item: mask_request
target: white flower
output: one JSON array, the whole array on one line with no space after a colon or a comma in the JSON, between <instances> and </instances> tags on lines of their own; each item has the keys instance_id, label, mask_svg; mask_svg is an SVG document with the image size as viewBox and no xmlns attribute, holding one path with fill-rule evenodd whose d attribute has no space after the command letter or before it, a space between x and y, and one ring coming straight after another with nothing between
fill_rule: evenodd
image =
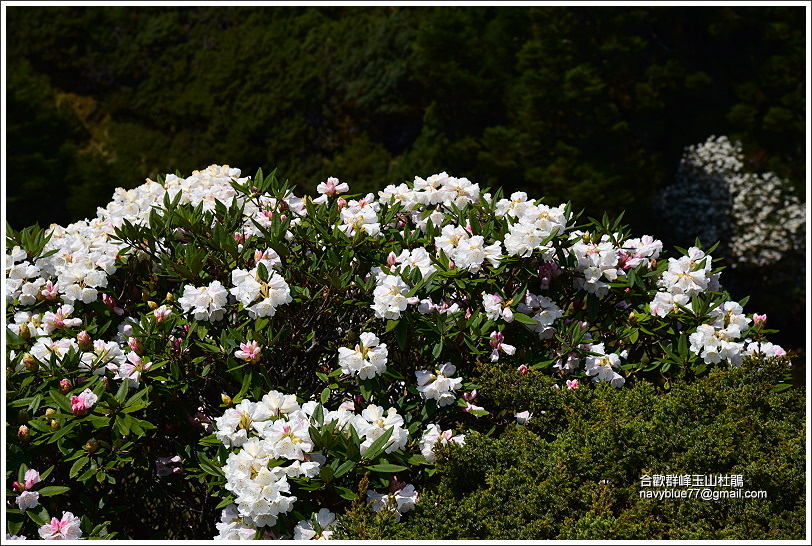
<instances>
[{"instance_id":1,"label":"white flower","mask_svg":"<svg viewBox=\"0 0 812 546\"><path fill-rule=\"evenodd\" d=\"M432 275L436 271L436 267L432 264L431 257L424 247L419 247L412 250L405 249L395 258L395 262L400 265L397 269L402 272L409 268L419 269L423 278L426 279Z\"/></svg>"},{"instance_id":2,"label":"white flower","mask_svg":"<svg viewBox=\"0 0 812 546\"><path fill-rule=\"evenodd\" d=\"M433 371L423 370L418 370L415 372L418 384L417 390L425 400L432 399L437 400L439 408L453 403L457 399L453 392L462 387L462 378L451 378L457 369L449 361Z\"/></svg>"},{"instance_id":3,"label":"white flower","mask_svg":"<svg viewBox=\"0 0 812 546\"><path fill-rule=\"evenodd\" d=\"M22 510L32 509L38 506L39 493L35 491L24 491L14 499L19 509Z\"/></svg>"},{"instance_id":4,"label":"white flower","mask_svg":"<svg viewBox=\"0 0 812 546\"><path fill-rule=\"evenodd\" d=\"M353 349L341 346L338 350L338 363L345 375L358 375L360 379L370 379L386 372L388 352L387 345L380 342L377 336L369 332L363 332L360 337L360 344Z\"/></svg>"},{"instance_id":5,"label":"white flower","mask_svg":"<svg viewBox=\"0 0 812 546\"><path fill-rule=\"evenodd\" d=\"M524 425L528 423L532 417L532 413L527 410L520 412L515 414L515 417L518 424Z\"/></svg>"},{"instance_id":6,"label":"white flower","mask_svg":"<svg viewBox=\"0 0 812 546\"><path fill-rule=\"evenodd\" d=\"M588 355L586 358L586 374L593 378L593 382L608 381L613 387L620 388L625 384L625 378L613 370L620 366L620 356L614 353L606 355L603 342L589 346L589 350L598 355Z\"/></svg>"},{"instance_id":7,"label":"white flower","mask_svg":"<svg viewBox=\"0 0 812 546\"><path fill-rule=\"evenodd\" d=\"M367 501L371 503L372 508L376 512L383 510L393 510L395 514L395 520L399 522L403 513L414 509L415 505L418 501L418 494L412 484L408 484L393 493L387 494L383 494L372 491L367 491Z\"/></svg>"},{"instance_id":8,"label":"white flower","mask_svg":"<svg viewBox=\"0 0 812 546\"><path fill-rule=\"evenodd\" d=\"M371 404L360 413L352 419L352 424L355 428L360 438L364 438L361 447L361 456L365 455L371 444L388 430L393 429L392 433L384 451L390 453L396 450L405 448L408 438L408 432L403 427L404 421L402 416L398 414L395 408L390 408L385 411L383 407Z\"/></svg>"},{"instance_id":9,"label":"white flower","mask_svg":"<svg viewBox=\"0 0 812 546\"><path fill-rule=\"evenodd\" d=\"M410 289L408 285L398 276L385 274L377 278L377 284L373 293L374 301L371 307L375 312L376 317L385 319L396 320L400 318L401 312L405 310L408 304L407 295Z\"/></svg>"},{"instance_id":10,"label":"white flower","mask_svg":"<svg viewBox=\"0 0 812 546\"><path fill-rule=\"evenodd\" d=\"M290 289L283 277L274 271L267 270L268 274L268 280L263 282L257 267L249 271L241 269L232 270L232 283L234 287L229 290L248 312L251 318L274 316L278 307L292 301Z\"/></svg>"},{"instance_id":11,"label":"white flower","mask_svg":"<svg viewBox=\"0 0 812 546\"><path fill-rule=\"evenodd\" d=\"M319 511L311 516L310 520L300 520L294 529L294 540L327 540L331 537L336 520L336 515L327 508L321 508ZM315 520L315 528L312 520Z\"/></svg>"},{"instance_id":12,"label":"white flower","mask_svg":"<svg viewBox=\"0 0 812 546\"><path fill-rule=\"evenodd\" d=\"M236 504L232 504L221 511L221 521L215 524L219 534L213 538L216 540L253 540L256 534L256 530L246 525L243 519L239 516Z\"/></svg>"},{"instance_id":13,"label":"white flower","mask_svg":"<svg viewBox=\"0 0 812 546\"><path fill-rule=\"evenodd\" d=\"M216 280L211 282L208 286L200 287L195 287L191 285L185 285L183 296L177 300L185 312L192 312L195 319L205 321L214 321L221 320L225 313L225 307L228 293L221 283Z\"/></svg>"},{"instance_id":14,"label":"white flower","mask_svg":"<svg viewBox=\"0 0 812 546\"><path fill-rule=\"evenodd\" d=\"M442 431L437 424L429 424L426 429L419 442L419 448L426 461L430 463L434 463L436 458L434 451L435 446L445 444L449 442L455 443L460 445L464 445L464 435L453 436L453 430Z\"/></svg>"}]
</instances>

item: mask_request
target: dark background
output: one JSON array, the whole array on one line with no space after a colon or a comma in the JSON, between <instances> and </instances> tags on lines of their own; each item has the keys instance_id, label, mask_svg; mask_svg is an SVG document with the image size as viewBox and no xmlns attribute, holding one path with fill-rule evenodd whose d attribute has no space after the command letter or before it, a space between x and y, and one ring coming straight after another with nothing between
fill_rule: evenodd
<instances>
[{"instance_id":1,"label":"dark background","mask_svg":"<svg viewBox=\"0 0 812 546\"><path fill-rule=\"evenodd\" d=\"M660 188L672 182L684 147L722 134L743 142L748 170L774 171L787 180L805 202L805 19L804 7L37 7L7 7L7 113L6 218L11 226L65 224L96 215L96 207L108 204L115 187L131 188L176 169L184 177L213 163L230 165L251 176L261 167L299 185L297 193L313 193L316 184L331 175L349 183L353 192L369 191L442 171L508 192L521 190L552 205L568 201L591 216L624 214L634 235L651 234L669 245L694 243L675 240L654 214L650 201ZM805 345L803 279L776 283L768 269L721 276L734 297L753 296L745 311L769 313L771 327L782 328L777 341L789 350Z\"/></svg>"}]
</instances>

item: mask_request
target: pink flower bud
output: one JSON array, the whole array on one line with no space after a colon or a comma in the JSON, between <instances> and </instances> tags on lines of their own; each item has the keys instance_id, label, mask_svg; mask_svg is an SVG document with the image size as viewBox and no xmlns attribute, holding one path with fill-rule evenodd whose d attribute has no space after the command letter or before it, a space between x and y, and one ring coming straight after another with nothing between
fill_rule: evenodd
<instances>
[{"instance_id":1,"label":"pink flower bud","mask_svg":"<svg viewBox=\"0 0 812 546\"><path fill-rule=\"evenodd\" d=\"M18 430L18 438L23 442L27 442L31 439L29 428L25 425L21 425Z\"/></svg>"},{"instance_id":2,"label":"pink flower bud","mask_svg":"<svg viewBox=\"0 0 812 546\"><path fill-rule=\"evenodd\" d=\"M761 327L765 324L767 319L767 315L765 314L754 314L753 316L753 320L755 325Z\"/></svg>"},{"instance_id":3,"label":"pink flower bud","mask_svg":"<svg viewBox=\"0 0 812 546\"><path fill-rule=\"evenodd\" d=\"M528 372L529 374L529 369L527 365L523 364L517 368L517 371L524 375L526 375Z\"/></svg>"},{"instance_id":4,"label":"pink flower bud","mask_svg":"<svg viewBox=\"0 0 812 546\"><path fill-rule=\"evenodd\" d=\"M579 387L579 381L576 379L572 380L568 380L566 381L566 385L568 389L574 389Z\"/></svg>"},{"instance_id":5,"label":"pink flower bud","mask_svg":"<svg viewBox=\"0 0 812 546\"><path fill-rule=\"evenodd\" d=\"M143 346L137 338L133 337L128 337L128 345L130 349L134 352L139 355L143 353Z\"/></svg>"},{"instance_id":6,"label":"pink flower bud","mask_svg":"<svg viewBox=\"0 0 812 546\"><path fill-rule=\"evenodd\" d=\"M504 340L504 336L501 332L495 331L490 334L491 341L490 339L490 346L495 350L500 348Z\"/></svg>"},{"instance_id":7,"label":"pink flower bud","mask_svg":"<svg viewBox=\"0 0 812 546\"><path fill-rule=\"evenodd\" d=\"M392 267L396 264L396 260L397 256L394 252L390 252L387 258L387 265L388 267Z\"/></svg>"},{"instance_id":8,"label":"pink flower bud","mask_svg":"<svg viewBox=\"0 0 812 546\"><path fill-rule=\"evenodd\" d=\"M79 347L82 351L88 351L92 350L93 346L93 341L91 337L87 331L83 330L77 334L77 343Z\"/></svg>"},{"instance_id":9,"label":"pink flower bud","mask_svg":"<svg viewBox=\"0 0 812 546\"><path fill-rule=\"evenodd\" d=\"M12 486L13 490L19 493L20 493L26 490L25 486L23 484L18 481L14 481Z\"/></svg>"},{"instance_id":10,"label":"pink flower bud","mask_svg":"<svg viewBox=\"0 0 812 546\"><path fill-rule=\"evenodd\" d=\"M22 360L27 370L32 373L36 373L39 368L39 364L37 360L34 356L29 353L25 353Z\"/></svg>"},{"instance_id":11,"label":"pink flower bud","mask_svg":"<svg viewBox=\"0 0 812 546\"><path fill-rule=\"evenodd\" d=\"M65 378L60 381L59 385L59 392L64 395L65 395L70 392L73 387L72 383L69 379Z\"/></svg>"},{"instance_id":12,"label":"pink flower bud","mask_svg":"<svg viewBox=\"0 0 812 546\"><path fill-rule=\"evenodd\" d=\"M340 211L347 206L347 201L343 198L338 198L337 202L338 210Z\"/></svg>"}]
</instances>

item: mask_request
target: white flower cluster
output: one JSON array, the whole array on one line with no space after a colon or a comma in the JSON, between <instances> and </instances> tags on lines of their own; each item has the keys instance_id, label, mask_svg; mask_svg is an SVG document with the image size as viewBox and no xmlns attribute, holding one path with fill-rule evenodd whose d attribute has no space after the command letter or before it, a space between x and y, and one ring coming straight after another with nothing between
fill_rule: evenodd
<instances>
[{"instance_id":1,"label":"white flower cluster","mask_svg":"<svg viewBox=\"0 0 812 546\"><path fill-rule=\"evenodd\" d=\"M592 377L593 382L607 381L614 387L619 388L625 384L625 378L614 370L620 366L620 357L625 355L613 353L607 355L605 351L605 347L603 343L589 345L588 351L599 354L595 355L588 355L586 358L586 375Z\"/></svg>"},{"instance_id":2,"label":"white flower cluster","mask_svg":"<svg viewBox=\"0 0 812 546\"><path fill-rule=\"evenodd\" d=\"M235 494L235 504L225 509L217 526L219 532L218 539L241 538L255 538L253 531L260 527L273 526L279 515L289 513L297 499L291 492L290 478L317 476L326 459L325 455L315 450L309 431L311 426L317 428L335 422L335 429L349 435L349 427L353 427L361 441L360 452L364 457L374 441L391 429L391 435L383 450L387 453L406 448L409 432L403 427L404 421L394 408L387 409L370 403L359 415L352 411L353 403L344 404L335 411L323 411L321 426L312 416L318 404L312 401L300 406L293 395L287 395L277 391L269 391L258 403L245 399L214 420L216 436L230 451L223 470L226 478L226 489ZM315 536L315 528L300 520L297 534ZM323 531L331 524L326 513L316 518Z\"/></svg>"},{"instance_id":3,"label":"white flower cluster","mask_svg":"<svg viewBox=\"0 0 812 546\"><path fill-rule=\"evenodd\" d=\"M662 242L649 236L628 240L620 244L613 243L611 238L608 234L604 234L598 243L591 242L580 231L576 231L572 234L578 237L570 248L570 252L577 260L576 270L583 273L583 277L576 277L574 281L576 287L601 297L607 294L609 290L609 283L626 276L626 271L644 262L648 262L650 268L662 249Z\"/></svg>"},{"instance_id":4,"label":"white flower cluster","mask_svg":"<svg viewBox=\"0 0 812 546\"><path fill-rule=\"evenodd\" d=\"M438 406L441 407L454 403L456 399L454 392L462 386L462 378L452 378L457 369L452 363L446 362L433 371L429 370L418 370L415 372L418 385L417 389L423 398L427 400L432 399L437 400Z\"/></svg>"},{"instance_id":5,"label":"white flower cluster","mask_svg":"<svg viewBox=\"0 0 812 546\"><path fill-rule=\"evenodd\" d=\"M418 499L418 494L412 484L407 484L391 493L379 493L375 491L367 491L367 502L370 502L372 507L375 512L386 511L392 511L395 516L395 521L399 522L402 514L414 509Z\"/></svg>"},{"instance_id":6,"label":"white flower cluster","mask_svg":"<svg viewBox=\"0 0 812 546\"><path fill-rule=\"evenodd\" d=\"M706 291L716 291L720 290L719 279L719 273L712 273L712 257L696 247L689 247L687 255L679 258L669 258L667 269L657 281L662 290L658 292L650 303L650 312L660 317L665 317L675 309L676 305L687 306L692 296L700 294Z\"/></svg>"},{"instance_id":7,"label":"white flower cluster","mask_svg":"<svg viewBox=\"0 0 812 546\"><path fill-rule=\"evenodd\" d=\"M540 339L548 339L552 338L555 332L553 325L554 321L563 316L563 311L557 307L554 301L547 297L542 295L536 295L527 291L524 302L518 303L517 311L530 316L535 322L535 324L526 326L531 330L538 333Z\"/></svg>"},{"instance_id":8,"label":"white flower cluster","mask_svg":"<svg viewBox=\"0 0 812 546\"><path fill-rule=\"evenodd\" d=\"M193 171L192 175L184 179L172 174L165 175L164 187L170 199L174 199L178 193L182 193L179 204L189 204L194 207L201 204L204 211L215 211L215 203L219 201L229 207L237 195L236 191L231 185L232 178L239 184L245 184L249 179L240 177L241 169L231 168L227 165L220 166L212 165L202 171Z\"/></svg>"},{"instance_id":9,"label":"white flower cluster","mask_svg":"<svg viewBox=\"0 0 812 546\"><path fill-rule=\"evenodd\" d=\"M662 190L656 204L658 211L680 241L693 241L697 236L705 245L720 241L719 252L732 258L734 267L740 265L759 267L775 263L792 254L803 261L805 251L806 207L792 192L791 187L774 173L757 174L744 172L744 158L741 142L732 142L725 136L711 136L704 143L687 147L681 160L675 182Z\"/></svg>"},{"instance_id":10,"label":"white flower cluster","mask_svg":"<svg viewBox=\"0 0 812 546\"><path fill-rule=\"evenodd\" d=\"M386 371L388 352L386 343L381 343L378 337L369 332L365 332L360 335L360 343L353 349L341 346L338 350L338 362L342 372L347 375L356 375L361 379L369 379L381 375Z\"/></svg>"},{"instance_id":11,"label":"white flower cluster","mask_svg":"<svg viewBox=\"0 0 812 546\"><path fill-rule=\"evenodd\" d=\"M411 212L418 208L436 206L435 212L446 210L451 203L459 209L463 209L472 203L478 202L480 189L478 184L472 183L466 178L457 178L449 176L445 171L424 179L416 176L412 188L405 184L387 186L379 194L382 203L400 202L407 212ZM412 217L416 224L425 227L425 218L421 217L421 211L417 211L416 217ZM438 224L433 216L434 225Z\"/></svg>"},{"instance_id":12,"label":"white flower cluster","mask_svg":"<svg viewBox=\"0 0 812 546\"><path fill-rule=\"evenodd\" d=\"M744 315L742 307L738 303L729 301L711 311L711 315L717 319L712 323L698 326L695 332L689 336L690 350L701 357L707 363L715 363L726 361L737 367L741 362L744 344L736 341L748 327L751 320Z\"/></svg>"},{"instance_id":13,"label":"white flower cluster","mask_svg":"<svg viewBox=\"0 0 812 546\"><path fill-rule=\"evenodd\" d=\"M420 440L419 445L420 450L427 462L434 463L436 459L434 450L437 445L443 445L450 442L460 445L464 445L465 441L465 435L458 435L454 436L452 430L448 430L442 431L438 425L434 424L429 424L423 434Z\"/></svg>"},{"instance_id":14,"label":"white flower cluster","mask_svg":"<svg viewBox=\"0 0 812 546\"><path fill-rule=\"evenodd\" d=\"M202 321L217 321L222 319L225 314L225 305L227 304L228 292L225 288L218 280L210 282L208 286L196 287L192 285L185 285L183 295L177 300L184 312L192 312L194 319Z\"/></svg>"},{"instance_id":15,"label":"white flower cluster","mask_svg":"<svg viewBox=\"0 0 812 546\"><path fill-rule=\"evenodd\" d=\"M236 269L232 271L232 282L234 286L230 291L244 307L252 318L271 316L275 315L277 307L291 302L292 298L289 286L282 276L267 267L268 277L267 281L262 280L257 266L249 271L242 269Z\"/></svg>"},{"instance_id":16,"label":"white flower cluster","mask_svg":"<svg viewBox=\"0 0 812 546\"><path fill-rule=\"evenodd\" d=\"M503 199L496 203L496 216L505 216L516 219L510 226L509 231L505 236L505 249L510 256L529 256L538 249L542 249L542 257L546 262L553 258L552 246L548 244L542 248L542 244L546 238L554 234L562 234L567 227L564 205L552 207L527 201L527 195L523 192L512 193L510 200Z\"/></svg>"},{"instance_id":17,"label":"white flower cluster","mask_svg":"<svg viewBox=\"0 0 812 546\"><path fill-rule=\"evenodd\" d=\"M371 306L377 318L383 318L392 320L396 320L400 318L401 314L406 308L408 304L407 294L411 288L397 275L389 275L382 273L376 277L376 286L373 292L374 301Z\"/></svg>"},{"instance_id":18,"label":"white flower cluster","mask_svg":"<svg viewBox=\"0 0 812 546\"><path fill-rule=\"evenodd\" d=\"M397 265L396 270L401 273L406 272L409 268L420 270L421 274L424 279L428 279L436 272L436 268L431 261L431 257L425 247L418 247L410 250L405 248L399 255L391 254L390 261Z\"/></svg>"},{"instance_id":19,"label":"white flower cluster","mask_svg":"<svg viewBox=\"0 0 812 546\"><path fill-rule=\"evenodd\" d=\"M479 272L486 258L493 268L499 267L501 259L501 242L497 241L490 245L486 245L483 237L479 235L471 235L468 229L448 224L442 228L441 233L435 240L438 256L441 250L458 268L468 270L473 273Z\"/></svg>"},{"instance_id":20,"label":"white flower cluster","mask_svg":"<svg viewBox=\"0 0 812 546\"><path fill-rule=\"evenodd\" d=\"M351 200L341 209L340 216L341 223L334 227L350 237L354 236L359 232L363 232L370 236L375 237L380 234L381 226L377 214L380 209L380 204L374 200L373 194L368 194L365 198L359 201L355 200Z\"/></svg>"},{"instance_id":21,"label":"white flower cluster","mask_svg":"<svg viewBox=\"0 0 812 546\"><path fill-rule=\"evenodd\" d=\"M294 540L329 540L333 533L333 529L336 523L336 515L327 508L321 508L318 512L313 514L309 520L300 520L294 528Z\"/></svg>"}]
</instances>

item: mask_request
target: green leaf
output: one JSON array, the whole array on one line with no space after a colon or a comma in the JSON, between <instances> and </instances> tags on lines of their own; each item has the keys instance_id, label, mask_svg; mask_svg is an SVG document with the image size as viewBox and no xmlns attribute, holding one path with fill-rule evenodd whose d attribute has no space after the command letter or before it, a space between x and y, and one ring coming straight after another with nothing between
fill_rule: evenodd
<instances>
[{"instance_id":1,"label":"green leaf","mask_svg":"<svg viewBox=\"0 0 812 546\"><path fill-rule=\"evenodd\" d=\"M43 496L52 496L60 494L69 491L71 487L65 486L47 486L38 490L38 493Z\"/></svg>"},{"instance_id":2,"label":"green leaf","mask_svg":"<svg viewBox=\"0 0 812 546\"><path fill-rule=\"evenodd\" d=\"M399 320L395 328L395 334L397 343L400 350L405 350L407 342L407 324L406 320Z\"/></svg>"},{"instance_id":3,"label":"green leaf","mask_svg":"<svg viewBox=\"0 0 812 546\"><path fill-rule=\"evenodd\" d=\"M67 397L61 394L58 390L54 389L50 389L49 393L54 404L67 413L72 415L73 411L70 402Z\"/></svg>"},{"instance_id":4,"label":"green leaf","mask_svg":"<svg viewBox=\"0 0 812 546\"><path fill-rule=\"evenodd\" d=\"M129 386L129 381L126 380L121 383L116 393L115 398L119 405L123 405L127 397Z\"/></svg>"},{"instance_id":5,"label":"green leaf","mask_svg":"<svg viewBox=\"0 0 812 546\"><path fill-rule=\"evenodd\" d=\"M378 464L365 467L365 469L375 472L388 473L393 473L402 472L408 469L407 467L399 465L389 464Z\"/></svg>"},{"instance_id":6,"label":"green leaf","mask_svg":"<svg viewBox=\"0 0 812 546\"><path fill-rule=\"evenodd\" d=\"M345 474L355 467L357 463L351 460L347 460L338 467L334 474L334 478L337 479Z\"/></svg>"},{"instance_id":7,"label":"green leaf","mask_svg":"<svg viewBox=\"0 0 812 546\"><path fill-rule=\"evenodd\" d=\"M36 513L32 510L27 510L26 513L30 519L40 527L48 523L49 520L47 511L44 507L39 513Z\"/></svg>"},{"instance_id":8,"label":"green leaf","mask_svg":"<svg viewBox=\"0 0 812 546\"><path fill-rule=\"evenodd\" d=\"M69 475L70 478L75 478L79 473L84 466L89 462L89 458L87 456L83 456L74 462L70 470Z\"/></svg>"},{"instance_id":9,"label":"green leaf","mask_svg":"<svg viewBox=\"0 0 812 546\"><path fill-rule=\"evenodd\" d=\"M395 428L389 428L378 438L374 441L366 451L365 458L369 460L372 460L382 453L391 437Z\"/></svg>"},{"instance_id":10,"label":"green leaf","mask_svg":"<svg viewBox=\"0 0 812 546\"><path fill-rule=\"evenodd\" d=\"M539 324L537 321L527 315L522 313L517 312L513 313L513 317L516 322L532 326Z\"/></svg>"},{"instance_id":11,"label":"green leaf","mask_svg":"<svg viewBox=\"0 0 812 546\"><path fill-rule=\"evenodd\" d=\"M322 392L320 397L321 403L322 404L326 404L329 399L329 398L331 391L329 387L325 387Z\"/></svg>"},{"instance_id":12,"label":"green leaf","mask_svg":"<svg viewBox=\"0 0 812 546\"><path fill-rule=\"evenodd\" d=\"M349 489L344 487L336 486L335 485L335 489L339 496L343 498L351 501L357 499L357 494Z\"/></svg>"}]
</instances>

